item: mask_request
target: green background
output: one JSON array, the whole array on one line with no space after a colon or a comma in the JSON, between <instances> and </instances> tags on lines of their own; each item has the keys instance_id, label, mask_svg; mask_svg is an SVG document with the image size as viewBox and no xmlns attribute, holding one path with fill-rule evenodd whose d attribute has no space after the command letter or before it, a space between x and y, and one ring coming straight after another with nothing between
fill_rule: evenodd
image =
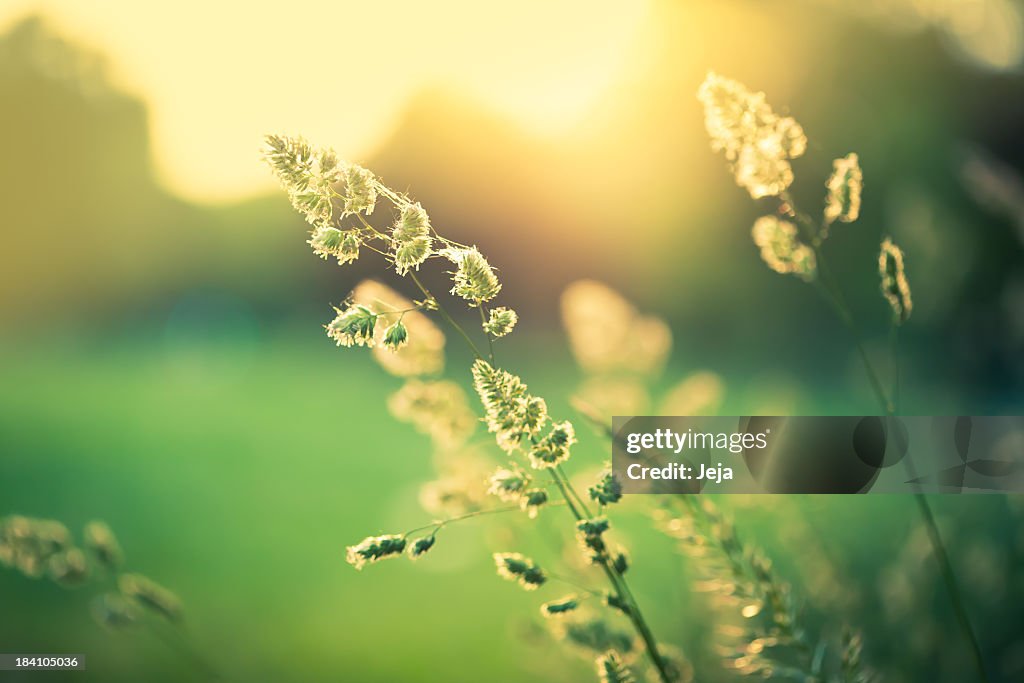
<instances>
[{"instance_id":1,"label":"green background","mask_svg":"<svg viewBox=\"0 0 1024 683\"><path fill-rule=\"evenodd\" d=\"M278 194L218 207L192 205L164 190L152 177L145 103L116 89L102 74L49 66L81 63L94 49L67 42L39 19L27 19L0 36L0 189L0 512L59 519L78 533L87 520L105 519L124 545L129 567L173 589L185 601L185 642L231 680L404 681L571 681L592 679L592 663L555 645L539 628L538 603L565 591L527 594L495 577L489 553L523 542L523 527L495 517L452 527L422 562L390 561L358 573L344 563L344 548L366 535L417 527L429 517L417 504L418 485L432 476L427 440L386 415L386 397L400 386L359 350L337 350L319 329L351 286L384 265L367 257L345 271L314 258L303 243L303 225ZM836 229L828 247L874 356L884 354L887 314L877 290L874 260L880 235L890 233L905 247L917 311L903 334L906 414L1020 414L1024 403L1024 280L1020 204L981 202L963 181L962 166L972 155L998 159L1013 179L1024 159L1020 127L1024 90L1020 71L990 71L962 59L937 32L891 33L810 2L779 2L774 10L806 57L788 101L772 98L772 77L726 39L699 64L679 64L671 6L656 2L655 68L638 75L617 107L569 144L538 140L453 93L430 91L411 101L392 138L365 164L421 200L447 236L479 245L502 273L503 300L520 311L521 325L498 352L560 416L573 417L568 398L580 380L557 319L557 293L578 277L595 277L618 287L644 310L666 316L676 337L673 361L656 383L663 388L700 367L721 373L727 388L723 414L740 414L783 394L795 414L865 414L876 410L845 333L809 287L766 270L749 241L749 225L760 212L707 147L694 92L707 68L726 68L797 118L812 137L811 151L795 165L799 201L816 207L833 157L858 150L868 183L861 222ZM806 603L807 622L834 636L846 622L863 630L869 662L889 681L971 681L970 663L922 538L912 498L796 497L723 500L748 538L765 548ZM151 630L112 634L94 625L88 610L94 587L69 590L0 570L0 650L88 653L88 673L39 674L12 680L151 681L202 680L189 655ZM962 496L933 500L995 681L1024 677L1024 530L1019 496ZM708 601L692 590L690 563L649 526L644 500L624 503L621 528L635 559L630 579L659 636L686 649L701 681L728 680L717 667ZM583 429L573 471L597 467L610 453L601 439ZM449 375L467 385L469 357L449 338ZM567 529L564 510L550 509L537 522L549 538ZM424 276L443 291L443 272Z\"/></svg>"}]
</instances>

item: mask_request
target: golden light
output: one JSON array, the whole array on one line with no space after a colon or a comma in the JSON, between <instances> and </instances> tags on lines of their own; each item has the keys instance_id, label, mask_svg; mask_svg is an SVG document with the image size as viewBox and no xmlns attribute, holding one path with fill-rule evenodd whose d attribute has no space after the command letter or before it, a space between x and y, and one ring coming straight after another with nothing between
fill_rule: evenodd
<instances>
[{"instance_id":1,"label":"golden light","mask_svg":"<svg viewBox=\"0 0 1024 683\"><path fill-rule=\"evenodd\" d=\"M537 131L556 132L572 125L601 95L629 59L649 10L648 3L630 0L602 3L599 12L586 0L529 0L500 6L468 0L440 0L430 3L390 0L342 1L293 0L290 4L188 0L159 5L118 0L12 0L0 5L0 30L30 12L41 12L61 33L107 54L115 81L148 102L158 174L171 189L193 200L218 201L242 197L269 186L269 177L258 161L259 140L268 131L298 132L333 145L343 156L358 159L370 153L389 134L408 99L426 87L439 86L459 90Z\"/></svg>"}]
</instances>

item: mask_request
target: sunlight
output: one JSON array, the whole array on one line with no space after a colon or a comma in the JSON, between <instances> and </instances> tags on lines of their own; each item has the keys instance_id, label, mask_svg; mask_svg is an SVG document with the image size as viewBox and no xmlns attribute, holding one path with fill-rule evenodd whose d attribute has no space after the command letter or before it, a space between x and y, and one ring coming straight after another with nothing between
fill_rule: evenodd
<instances>
[{"instance_id":1,"label":"sunlight","mask_svg":"<svg viewBox=\"0 0 1024 683\"><path fill-rule=\"evenodd\" d=\"M196 201L220 201L240 198L271 186L271 179L258 162L257 146L267 130L300 130L312 138L331 141L342 156L364 158L388 135L409 98L426 87L439 86L461 90L537 132L555 133L575 124L620 73L649 11L646 3L623 1L604 4L601 13L582 0L527 1L502 7L462 0L421 3L388 0L356 3L295 0L286 12L271 4L186 0L156 9L152 4L113 0L83 3L72 0L15 0L0 7L0 30L30 12L41 12L62 33L107 54L115 82L146 99L150 113L158 174L172 190Z\"/></svg>"}]
</instances>

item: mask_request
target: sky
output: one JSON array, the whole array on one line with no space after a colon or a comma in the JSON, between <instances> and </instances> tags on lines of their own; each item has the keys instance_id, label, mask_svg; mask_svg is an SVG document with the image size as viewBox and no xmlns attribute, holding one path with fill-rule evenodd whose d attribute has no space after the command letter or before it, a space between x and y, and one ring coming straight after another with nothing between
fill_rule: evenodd
<instances>
[{"instance_id":1,"label":"sky","mask_svg":"<svg viewBox=\"0 0 1024 683\"><path fill-rule=\"evenodd\" d=\"M281 4L231 0L178 0L173 3L150 3L128 0L6 0L0 4L0 31L29 13L40 13L63 35L107 55L114 83L146 100L149 109L157 174L169 189L196 202L234 201L269 188L273 183L257 158L261 137L268 132L299 133L316 142L331 145L344 157L358 162L386 139L408 99L427 87L453 88L541 133L556 134L576 123L625 70L639 45L650 7L644 0L605 1L597 13L588 0L521 0L502 7L474 0L368 0L363 2L296 0Z\"/></svg>"}]
</instances>

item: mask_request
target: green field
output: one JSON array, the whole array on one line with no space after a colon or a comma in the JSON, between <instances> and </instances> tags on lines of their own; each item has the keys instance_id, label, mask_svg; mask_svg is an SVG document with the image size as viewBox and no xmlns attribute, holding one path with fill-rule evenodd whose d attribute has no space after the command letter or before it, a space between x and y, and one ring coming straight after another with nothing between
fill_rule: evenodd
<instances>
[{"instance_id":1,"label":"green field","mask_svg":"<svg viewBox=\"0 0 1024 683\"><path fill-rule=\"evenodd\" d=\"M235 342L100 341L7 348L0 383L1 498L4 511L62 520L75 530L94 517L108 521L126 549L128 569L148 575L179 593L187 607L183 642L214 664L226 680L466 681L579 680L589 675L590 662L565 653L538 628L537 603L566 591L556 587L528 595L496 579L489 556L494 550L531 548L551 556L551 546L530 545L498 517L455 526L440 537L438 549L416 565L399 559L357 572L343 562L344 546L368 534L406 530L430 519L417 504L417 485L431 476L424 438L387 417L383 407L388 393L399 385L358 352L342 353L307 328ZM885 631L870 610L876 572L898 551L912 522L909 498L803 498L747 500L735 513L749 536L773 550L800 592L813 592L799 583L816 571L801 553L825 553L850 584L830 590L860 595L858 614ZM87 606L97 587L70 590L0 571L0 593L5 596L0 632L6 651L88 652L89 673L67 675L68 680L151 681L200 680L204 677L175 635L155 629L110 633L93 623ZM645 501L631 501L624 528L636 561L631 580L664 639L686 645L694 658L716 668L705 652L711 634L707 608L688 586L686 563L645 523ZM523 373L552 397L553 410L561 411L574 374L553 352L544 366L532 361ZM986 535L1005 534L1005 498L956 499L958 524L988 524ZM586 470L605 457L602 442L585 433L573 467ZM542 514L545 543L556 543L566 512L555 508ZM784 550L797 532L816 537L819 547ZM895 651L882 639L873 650L906 664L914 654ZM928 602L941 615L948 609L940 596ZM813 614L826 610L808 597Z\"/></svg>"}]
</instances>

